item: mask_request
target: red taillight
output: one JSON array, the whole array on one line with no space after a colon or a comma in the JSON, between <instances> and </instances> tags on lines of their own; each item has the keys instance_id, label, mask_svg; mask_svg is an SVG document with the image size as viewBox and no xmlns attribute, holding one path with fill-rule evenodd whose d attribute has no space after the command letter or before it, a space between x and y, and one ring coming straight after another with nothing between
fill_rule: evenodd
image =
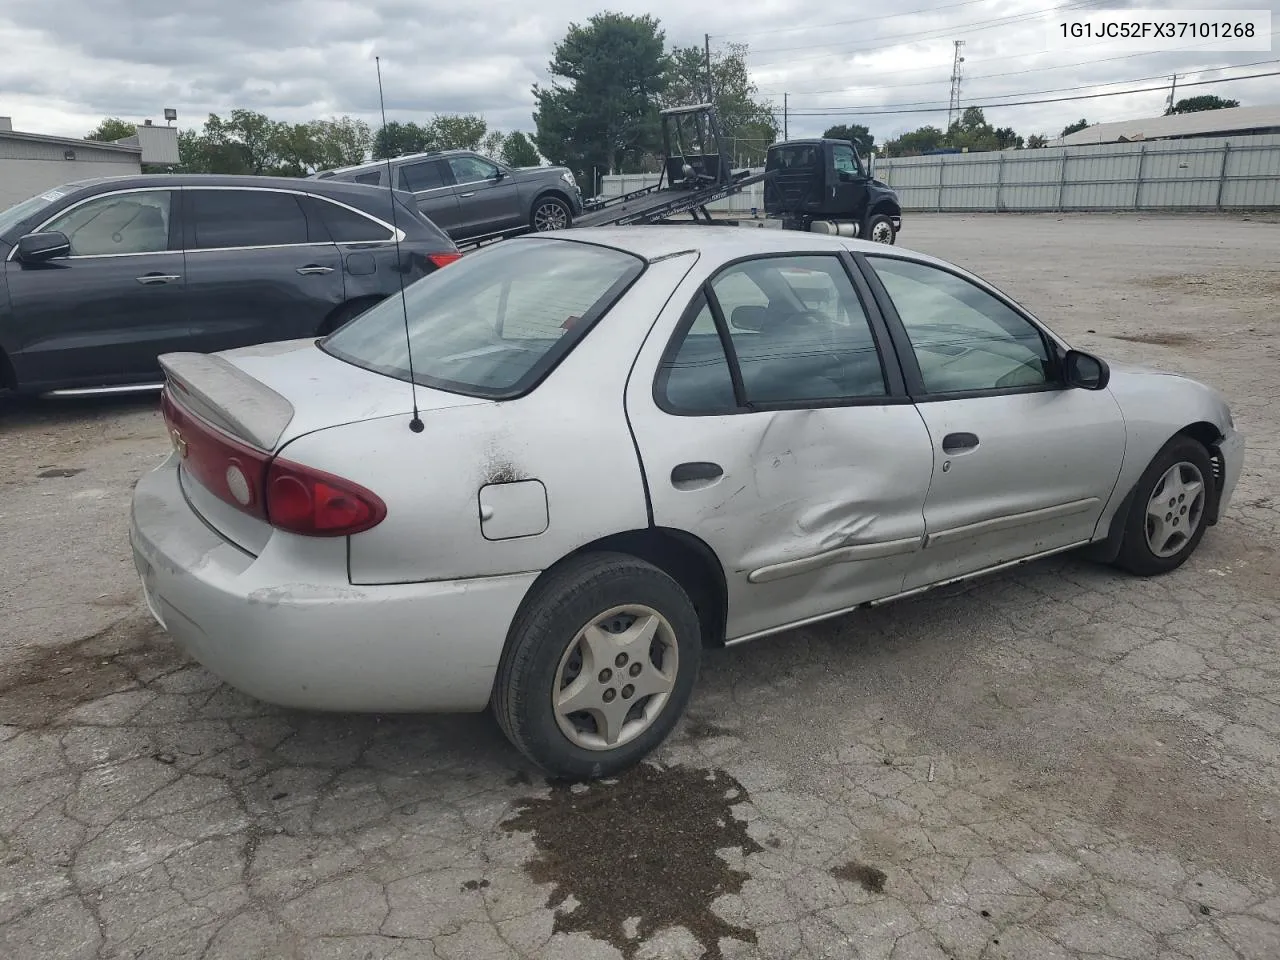
<instances>
[{"instance_id":1,"label":"red taillight","mask_svg":"<svg viewBox=\"0 0 1280 960\"><path fill-rule=\"evenodd\" d=\"M191 414L172 398L169 387L161 395L161 409L174 447L181 459L183 467L210 492L225 502L261 519L267 519L262 495L270 454L240 442Z\"/></svg>"},{"instance_id":2,"label":"red taillight","mask_svg":"<svg viewBox=\"0 0 1280 960\"><path fill-rule=\"evenodd\" d=\"M344 536L359 533L379 524L387 513L382 499L361 486L328 473L284 460L240 442L194 416L174 401L167 387L161 398L161 410L184 468L206 489L225 502L276 527L297 534L312 536Z\"/></svg>"},{"instance_id":3,"label":"red taillight","mask_svg":"<svg viewBox=\"0 0 1280 960\"><path fill-rule=\"evenodd\" d=\"M299 534L313 536L346 536L362 532L376 526L386 516L386 507L382 500L370 491L358 485L327 473L277 458L269 466L266 483L266 512L268 521L275 527Z\"/></svg>"},{"instance_id":4,"label":"red taillight","mask_svg":"<svg viewBox=\"0 0 1280 960\"><path fill-rule=\"evenodd\" d=\"M427 255L428 261L438 268L446 266L459 260L463 255L459 252L451 252L449 253L435 253Z\"/></svg>"}]
</instances>

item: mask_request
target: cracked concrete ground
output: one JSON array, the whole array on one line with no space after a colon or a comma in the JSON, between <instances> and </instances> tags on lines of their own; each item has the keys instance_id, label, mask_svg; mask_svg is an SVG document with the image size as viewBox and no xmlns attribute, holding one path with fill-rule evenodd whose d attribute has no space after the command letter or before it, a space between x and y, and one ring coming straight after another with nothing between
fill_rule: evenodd
<instances>
[{"instance_id":1,"label":"cracked concrete ground","mask_svg":"<svg viewBox=\"0 0 1280 960\"><path fill-rule=\"evenodd\" d=\"M132 481L162 458L166 445L153 401L11 404L0 416L0 790L0 958L361 958L845 958L1273 960L1280 955L1280 559L1279 225L1236 218L1089 216L909 216L901 241L983 272L1080 346L1200 377L1226 391L1248 440L1248 459L1231 511L1176 574L1145 582L1067 557L709 656L688 717L651 767L592 787L549 786L517 758L488 717L315 716L269 708L227 689L175 651L145 615L128 553L125 522Z\"/></svg>"}]
</instances>

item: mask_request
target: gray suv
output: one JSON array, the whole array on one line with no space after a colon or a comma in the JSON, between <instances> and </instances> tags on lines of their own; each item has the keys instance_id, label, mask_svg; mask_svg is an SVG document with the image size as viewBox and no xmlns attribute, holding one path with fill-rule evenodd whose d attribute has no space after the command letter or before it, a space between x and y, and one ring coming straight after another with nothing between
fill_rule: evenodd
<instances>
[{"instance_id":1,"label":"gray suv","mask_svg":"<svg viewBox=\"0 0 1280 960\"><path fill-rule=\"evenodd\" d=\"M534 229L538 231L567 228L582 211L582 196L572 174L567 168L555 166L520 167L514 168L467 150L451 150L400 156L389 161L397 189L413 193L422 212L456 242ZM316 174L312 177L385 186L387 161L381 160Z\"/></svg>"}]
</instances>

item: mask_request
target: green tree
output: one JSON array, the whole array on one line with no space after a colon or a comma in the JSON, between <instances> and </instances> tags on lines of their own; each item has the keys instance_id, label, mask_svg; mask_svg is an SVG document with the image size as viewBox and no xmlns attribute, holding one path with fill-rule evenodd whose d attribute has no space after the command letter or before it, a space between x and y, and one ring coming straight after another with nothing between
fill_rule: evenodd
<instances>
[{"instance_id":1,"label":"green tree","mask_svg":"<svg viewBox=\"0 0 1280 960\"><path fill-rule=\"evenodd\" d=\"M98 142L112 142L136 135L136 125L119 118L108 117L104 119L91 131L83 139Z\"/></svg>"},{"instance_id":2,"label":"green tree","mask_svg":"<svg viewBox=\"0 0 1280 960\"><path fill-rule=\"evenodd\" d=\"M1026 147L1029 149L1039 149L1048 146L1048 138L1044 135L1036 134L1028 137L1026 141Z\"/></svg>"},{"instance_id":3,"label":"green tree","mask_svg":"<svg viewBox=\"0 0 1280 960\"><path fill-rule=\"evenodd\" d=\"M480 117L473 115L446 115L436 115L428 126L431 137L430 149L440 150L453 149L478 150L488 131L487 123Z\"/></svg>"},{"instance_id":4,"label":"green tree","mask_svg":"<svg viewBox=\"0 0 1280 960\"><path fill-rule=\"evenodd\" d=\"M368 159L372 145L372 134L367 122L344 116L327 120L312 121L308 126L310 136L316 147L311 170L328 169L358 164Z\"/></svg>"},{"instance_id":5,"label":"green tree","mask_svg":"<svg viewBox=\"0 0 1280 960\"><path fill-rule=\"evenodd\" d=\"M901 135L885 144L885 156L899 157L916 156L931 150L937 149L946 145L947 134L942 130L930 124Z\"/></svg>"},{"instance_id":6,"label":"green tree","mask_svg":"<svg viewBox=\"0 0 1280 960\"><path fill-rule=\"evenodd\" d=\"M374 159L384 159L409 154L423 152L434 148L434 135L433 131L414 122L389 121L377 131L373 141L372 154Z\"/></svg>"},{"instance_id":7,"label":"green tree","mask_svg":"<svg viewBox=\"0 0 1280 960\"><path fill-rule=\"evenodd\" d=\"M751 81L746 62L748 47L744 44L729 44L711 53L711 78L712 98L726 143L725 148L735 159L745 165L762 165L768 147L777 138L778 124L772 107L758 96L758 87ZM703 47L674 47L670 53L666 89L660 101L662 107L683 106L707 102L707 77L706 54Z\"/></svg>"},{"instance_id":8,"label":"green tree","mask_svg":"<svg viewBox=\"0 0 1280 960\"><path fill-rule=\"evenodd\" d=\"M601 172L624 172L643 167L645 160L656 152L660 143L657 108L669 81L668 57L664 51L665 35L652 15L634 16L608 12L595 15L584 25L572 23L564 39L556 45L548 69L553 78L549 87L533 86L536 107L533 116L536 128L534 141L541 154L556 163L567 165L585 182L597 166Z\"/></svg>"},{"instance_id":9,"label":"green tree","mask_svg":"<svg viewBox=\"0 0 1280 960\"><path fill-rule=\"evenodd\" d=\"M1221 98L1215 95L1201 95L1180 100L1167 110L1165 115L1183 114L1204 111L1240 107L1239 100Z\"/></svg>"},{"instance_id":10,"label":"green tree","mask_svg":"<svg viewBox=\"0 0 1280 960\"><path fill-rule=\"evenodd\" d=\"M1090 125L1089 121L1082 119L1065 127L1059 137L1065 137L1085 129Z\"/></svg>"},{"instance_id":11,"label":"green tree","mask_svg":"<svg viewBox=\"0 0 1280 960\"><path fill-rule=\"evenodd\" d=\"M540 164L540 157L536 148L527 135L520 131L515 131L505 138L500 153L500 157L504 162L513 167L536 166Z\"/></svg>"},{"instance_id":12,"label":"green tree","mask_svg":"<svg viewBox=\"0 0 1280 960\"><path fill-rule=\"evenodd\" d=\"M840 124L828 128L823 134L824 138L850 141L854 144L860 155L866 156L875 150L875 139L867 127L861 124Z\"/></svg>"}]
</instances>

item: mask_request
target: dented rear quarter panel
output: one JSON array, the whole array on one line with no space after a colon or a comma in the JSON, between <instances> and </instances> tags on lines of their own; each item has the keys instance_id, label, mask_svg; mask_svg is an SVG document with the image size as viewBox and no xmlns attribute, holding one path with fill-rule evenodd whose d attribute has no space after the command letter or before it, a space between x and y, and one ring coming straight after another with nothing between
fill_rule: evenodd
<instances>
[{"instance_id":1,"label":"dented rear quarter panel","mask_svg":"<svg viewBox=\"0 0 1280 960\"><path fill-rule=\"evenodd\" d=\"M406 415L395 415L316 431L293 440L280 451L286 458L341 475L377 493L387 505L387 519L378 526L349 539L350 578L353 584L401 583L479 577L543 570L580 547L604 536L649 525L646 493L624 406L624 384L635 355L669 294L697 258L692 253L655 262L540 385L524 397L506 401L481 401L423 411L424 432L411 433ZM538 479L545 488L549 521L542 533L513 539L487 540L481 530L479 495L484 486ZM407 401L410 385L388 380L401 387Z\"/></svg>"}]
</instances>

